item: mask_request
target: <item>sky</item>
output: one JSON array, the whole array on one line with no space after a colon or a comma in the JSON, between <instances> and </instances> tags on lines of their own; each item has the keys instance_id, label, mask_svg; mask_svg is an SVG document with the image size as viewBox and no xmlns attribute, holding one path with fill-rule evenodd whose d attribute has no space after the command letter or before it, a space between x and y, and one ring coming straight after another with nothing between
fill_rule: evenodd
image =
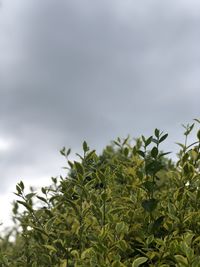
<instances>
[{"instance_id":1,"label":"sky","mask_svg":"<svg viewBox=\"0 0 200 267\"><path fill-rule=\"evenodd\" d=\"M63 172L62 167L67 165L64 159L58 152L64 146L72 148L72 157L81 150L82 143L85 139L91 148L100 152L112 140L119 136L123 138L129 134L133 138L141 135L150 136L156 127L168 133L169 137L162 148L168 151L178 150L174 143L183 141L181 124L191 123L193 119L200 117L200 6L199 0L92 0L0 0L0 183L0 221L5 226L9 224L10 212L16 183L22 180L28 185L40 186L51 184L51 176L58 176Z\"/></svg>"}]
</instances>

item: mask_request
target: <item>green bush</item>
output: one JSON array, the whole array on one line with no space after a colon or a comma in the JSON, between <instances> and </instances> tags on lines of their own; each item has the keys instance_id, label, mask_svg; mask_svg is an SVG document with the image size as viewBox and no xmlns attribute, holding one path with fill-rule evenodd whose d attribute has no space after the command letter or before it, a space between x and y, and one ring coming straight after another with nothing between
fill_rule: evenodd
<instances>
[{"instance_id":1,"label":"green bush","mask_svg":"<svg viewBox=\"0 0 200 267\"><path fill-rule=\"evenodd\" d=\"M13 218L16 224L14 228L0 241L0 266L25 267L45 267L49 266L64 267L117 267L158 266L162 267L173 266L181 267L185 266L196 267L200 266L200 143L200 130L197 134L197 140L192 144L187 144L188 136L193 129L194 124L185 126L185 144L179 144L180 148L178 161L174 163L166 157L167 153L160 150L160 144L168 137L156 128L154 134L146 139L143 135L133 146L127 137L124 141L119 138L110 145L98 156L94 150L90 150L86 142L83 143L83 155L78 155L79 160L72 162L67 159L71 151L64 148L59 152L66 158L68 166L67 177L52 178L52 185L41 188L41 193L37 193L32 190L26 195L23 181L19 182L16 187L16 194L18 199L13 206ZM24 211L19 211L18 207L23 207ZM9 239L14 235L15 241Z\"/></svg>"}]
</instances>

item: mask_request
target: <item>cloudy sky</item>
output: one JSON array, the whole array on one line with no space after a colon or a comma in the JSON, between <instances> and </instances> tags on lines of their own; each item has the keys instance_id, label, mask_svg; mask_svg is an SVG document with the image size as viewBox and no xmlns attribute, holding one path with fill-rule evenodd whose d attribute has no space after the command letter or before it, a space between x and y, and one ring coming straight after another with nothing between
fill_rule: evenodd
<instances>
[{"instance_id":1,"label":"cloudy sky","mask_svg":"<svg viewBox=\"0 0 200 267\"><path fill-rule=\"evenodd\" d=\"M2 0L0 7L0 182L0 222L8 223L10 203L14 196L15 184L22 178L27 184L40 185L50 182L50 177L58 175L62 172L61 168L65 163L59 152L62 146L71 147L73 152L80 152L82 140L87 140L90 146L100 152L103 147L116 137L126 137L128 133L134 138L142 134L150 135L156 126L170 135L163 148L170 150L175 149L175 141L183 141L181 123L186 123L200 117L200 0L169 0L165 1L155 0L16 0Z\"/></svg>"}]
</instances>

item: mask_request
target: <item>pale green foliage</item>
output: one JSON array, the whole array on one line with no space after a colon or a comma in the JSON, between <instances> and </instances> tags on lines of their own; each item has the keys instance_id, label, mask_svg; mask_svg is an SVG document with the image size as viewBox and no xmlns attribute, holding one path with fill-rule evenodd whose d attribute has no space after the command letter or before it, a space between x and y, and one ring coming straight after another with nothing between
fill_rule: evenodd
<instances>
[{"instance_id":1,"label":"pale green foliage","mask_svg":"<svg viewBox=\"0 0 200 267\"><path fill-rule=\"evenodd\" d=\"M200 258L200 162L200 141L198 132L196 141L192 145L187 145L187 138L195 125L187 125L184 132L186 139L184 144L179 144L181 148L178 161L176 165L165 157L168 153L160 151L160 144L167 138L167 134L163 134L160 130L156 129L153 135L147 138L137 139L135 144L131 145L128 137L124 140L117 138L111 146L107 146L101 156L97 155L95 151L90 149L86 142L83 143L83 155L78 155L80 161L70 162L68 158L71 151L64 148L59 152L68 159L69 169L67 177L52 178L53 185L41 189L41 194L36 194L32 192L25 194L25 187L22 181L16 187L17 202L13 205L13 215L17 227L1 241L0 266L25 267L44 267L48 266L63 267L121 267L152 266L163 267L172 266L176 267L183 266L199 267ZM8 237L15 234L15 242L10 242ZM24 213L18 212L18 205L24 207ZM22 231L18 230L17 225L22 226Z\"/></svg>"}]
</instances>

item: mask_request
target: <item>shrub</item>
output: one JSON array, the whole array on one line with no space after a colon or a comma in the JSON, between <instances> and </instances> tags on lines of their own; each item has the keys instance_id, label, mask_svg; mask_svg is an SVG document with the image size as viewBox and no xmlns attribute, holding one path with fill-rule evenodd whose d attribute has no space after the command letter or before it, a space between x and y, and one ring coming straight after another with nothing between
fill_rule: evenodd
<instances>
[{"instance_id":1,"label":"shrub","mask_svg":"<svg viewBox=\"0 0 200 267\"><path fill-rule=\"evenodd\" d=\"M200 260L200 155L200 130L197 134L197 139L193 144L187 145L188 136L193 129L194 124L185 126L185 144L180 144L179 160L175 164L165 156L170 152L162 152L159 145L168 137L156 128L154 134L146 139L143 135L133 146L127 137L124 141L119 138L105 148L99 157L94 150L90 150L86 142L83 143L83 155L79 155L79 161L70 162L68 158L71 151L64 148L59 152L67 159L68 167L67 177L52 177L52 185L41 188L41 193L37 193L32 190L26 195L23 181L16 185L16 194L18 199L13 206L13 216L16 226L1 241L0 245L1 249L0 260L1 266L24 267L44 267L48 266L65 267L90 267L157 266L185 266L198 267ZM9 238L13 234L16 240L12 243ZM18 207L24 207L24 212L19 211Z\"/></svg>"}]
</instances>

